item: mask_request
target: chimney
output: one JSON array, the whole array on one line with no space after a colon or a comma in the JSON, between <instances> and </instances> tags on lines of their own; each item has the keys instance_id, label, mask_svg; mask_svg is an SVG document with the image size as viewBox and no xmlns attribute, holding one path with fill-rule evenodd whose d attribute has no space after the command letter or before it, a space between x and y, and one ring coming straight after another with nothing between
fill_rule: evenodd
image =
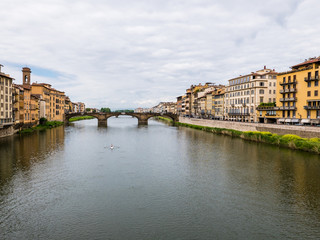
<instances>
[{"instance_id":1,"label":"chimney","mask_svg":"<svg viewBox=\"0 0 320 240\"><path fill-rule=\"evenodd\" d=\"M264 69L266 69L266 65L264 65Z\"/></svg>"},{"instance_id":2,"label":"chimney","mask_svg":"<svg viewBox=\"0 0 320 240\"><path fill-rule=\"evenodd\" d=\"M22 70L23 76L23 85L30 85L31 76L31 72L30 68L26 67L25 66Z\"/></svg>"}]
</instances>

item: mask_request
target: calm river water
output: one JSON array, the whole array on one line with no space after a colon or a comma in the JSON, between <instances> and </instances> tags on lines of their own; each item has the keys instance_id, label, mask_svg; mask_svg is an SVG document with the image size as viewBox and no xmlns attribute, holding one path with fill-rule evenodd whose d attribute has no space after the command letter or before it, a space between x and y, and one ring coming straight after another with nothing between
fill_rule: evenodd
<instances>
[{"instance_id":1,"label":"calm river water","mask_svg":"<svg viewBox=\"0 0 320 240\"><path fill-rule=\"evenodd\" d=\"M171 127L159 122L149 120L149 126L138 127L136 118L120 117L108 119L109 128L98 128L96 120L82 121L68 127L61 127L29 135L0 139L0 239L165 239L320 239L320 156L312 154L304 153L212 134L192 129ZM116 147L112 150L106 147L112 144Z\"/></svg>"}]
</instances>

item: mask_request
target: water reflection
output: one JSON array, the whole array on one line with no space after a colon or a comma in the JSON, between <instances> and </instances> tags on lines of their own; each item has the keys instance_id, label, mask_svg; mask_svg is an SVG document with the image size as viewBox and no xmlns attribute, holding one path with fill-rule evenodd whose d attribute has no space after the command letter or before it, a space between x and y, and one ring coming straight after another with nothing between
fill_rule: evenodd
<instances>
[{"instance_id":1,"label":"water reflection","mask_svg":"<svg viewBox=\"0 0 320 240\"><path fill-rule=\"evenodd\" d=\"M150 120L148 126L138 126L136 119L125 117L108 119L108 128L97 128L97 120L82 121L65 128L61 127L30 135L18 136L0 140L0 229L0 239L68 239L80 236L84 239L258 239L317 239L320 235L320 160L318 155L294 151L186 128L177 128ZM120 147L113 151L107 148L111 144Z\"/></svg>"},{"instance_id":2,"label":"water reflection","mask_svg":"<svg viewBox=\"0 0 320 240\"><path fill-rule=\"evenodd\" d=\"M56 128L45 130L35 132L35 133L19 135L12 136L8 138L4 138L0 139L0 186L6 182L19 170L28 171L33 164L46 159L48 155L52 154L59 149L59 150L63 151L64 135L65 137L64 127L62 126Z\"/></svg>"}]
</instances>

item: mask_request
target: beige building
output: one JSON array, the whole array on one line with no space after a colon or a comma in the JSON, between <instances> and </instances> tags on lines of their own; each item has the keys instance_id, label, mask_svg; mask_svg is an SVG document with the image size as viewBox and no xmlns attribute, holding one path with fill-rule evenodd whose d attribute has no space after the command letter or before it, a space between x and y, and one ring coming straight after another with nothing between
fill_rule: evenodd
<instances>
[{"instance_id":1,"label":"beige building","mask_svg":"<svg viewBox=\"0 0 320 240\"><path fill-rule=\"evenodd\" d=\"M4 66L0 65L0 128L3 128L4 126L13 125L12 98L12 86L13 78L9 76L9 75L2 72L1 71L1 67L3 67Z\"/></svg>"},{"instance_id":2,"label":"beige building","mask_svg":"<svg viewBox=\"0 0 320 240\"><path fill-rule=\"evenodd\" d=\"M276 100L276 82L277 74L274 70L268 69L265 66L264 69L242 76L235 78L229 80L229 84L226 89L225 98L225 119L227 120L249 122L257 122L258 120L256 113L257 107L262 103L274 103Z\"/></svg>"},{"instance_id":3,"label":"beige building","mask_svg":"<svg viewBox=\"0 0 320 240\"><path fill-rule=\"evenodd\" d=\"M224 101L225 95L225 87L221 87L223 88L217 89L212 93L213 99L213 112L212 110L213 119L222 120L224 120L225 114L225 106L224 108L225 99Z\"/></svg>"}]
</instances>

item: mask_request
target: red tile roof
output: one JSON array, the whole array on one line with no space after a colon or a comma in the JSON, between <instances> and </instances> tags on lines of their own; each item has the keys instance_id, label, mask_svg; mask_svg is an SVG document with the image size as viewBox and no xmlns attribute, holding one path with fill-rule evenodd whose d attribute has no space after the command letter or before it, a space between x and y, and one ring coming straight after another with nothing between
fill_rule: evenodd
<instances>
[{"instance_id":1,"label":"red tile roof","mask_svg":"<svg viewBox=\"0 0 320 240\"><path fill-rule=\"evenodd\" d=\"M316 57L314 58L310 58L307 60L303 62L293 66L290 68L295 68L306 65L317 62L320 62L320 57Z\"/></svg>"}]
</instances>

